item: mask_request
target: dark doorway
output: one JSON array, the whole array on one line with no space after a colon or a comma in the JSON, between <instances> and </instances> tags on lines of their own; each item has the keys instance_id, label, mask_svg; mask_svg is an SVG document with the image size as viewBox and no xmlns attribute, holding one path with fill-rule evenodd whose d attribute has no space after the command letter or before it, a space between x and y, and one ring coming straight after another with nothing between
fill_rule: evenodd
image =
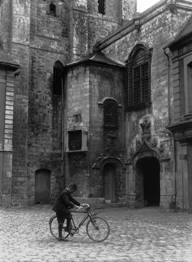
<instances>
[{"instance_id":1,"label":"dark doorway","mask_svg":"<svg viewBox=\"0 0 192 262\"><path fill-rule=\"evenodd\" d=\"M137 189L136 187L137 192L143 200L144 204L144 206L159 206L160 204L160 165L158 159L154 157L146 157L139 160L138 161L136 165L137 173L137 180L141 182L137 183Z\"/></svg>"},{"instance_id":2,"label":"dark doorway","mask_svg":"<svg viewBox=\"0 0 192 262\"><path fill-rule=\"evenodd\" d=\"M114 164L106 164L103 169L104 183L104 197L106 201L112 202L116 202L116 189L115 185L116 185L115 181L116 173L116 165Z\"/></svg>"},{"instance_id":3,"label":"dark doorway","mask_svg":"<svg viewBox=\"0 0 192 262\"><path fill-rule=\"evenodd\" d=\"M35 203L38 204L48 204L50 201L50 171L45 169L41 169L41 170L36 171L35 176Z\"/></svg>"}]
</instances>

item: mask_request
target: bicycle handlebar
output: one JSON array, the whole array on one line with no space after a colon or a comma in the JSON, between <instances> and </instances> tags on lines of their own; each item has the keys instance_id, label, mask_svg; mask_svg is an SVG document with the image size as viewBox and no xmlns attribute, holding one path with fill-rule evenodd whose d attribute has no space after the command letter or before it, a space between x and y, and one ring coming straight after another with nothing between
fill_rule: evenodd
<instances>
[{"instance_id":1,"label":"bicycle handlebar","mask_svg":"<svg viewBox=\"0 0 192 262\"><path fill-rule=\"evenodd\" d=\"M86 203L82 203L80 206L88 208L90 208L90 204Z\"/></svg>"}]
</instances>

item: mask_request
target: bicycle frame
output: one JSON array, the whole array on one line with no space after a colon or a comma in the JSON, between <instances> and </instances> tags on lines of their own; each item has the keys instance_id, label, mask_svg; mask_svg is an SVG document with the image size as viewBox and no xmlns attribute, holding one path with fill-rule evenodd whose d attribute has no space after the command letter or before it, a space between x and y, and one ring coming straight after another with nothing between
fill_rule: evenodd
<instances>
[{"instance_id":1,"label":"bicycle frame","mask_svg":"<svg viewBox=\"0 0 192 262\"><path fill-rule=\"evenodd\" d=\"M87 211L81 211L83 212L79 211L70 211L73 213L86 213L86 214L82 219L78 225L76 226L73 216L72 216L71 220L72 224L72 230L78 231L83 224L89 219L92 220L92 219L95 214L93 216L89 210Z\"/></svg>"}]
</instances>

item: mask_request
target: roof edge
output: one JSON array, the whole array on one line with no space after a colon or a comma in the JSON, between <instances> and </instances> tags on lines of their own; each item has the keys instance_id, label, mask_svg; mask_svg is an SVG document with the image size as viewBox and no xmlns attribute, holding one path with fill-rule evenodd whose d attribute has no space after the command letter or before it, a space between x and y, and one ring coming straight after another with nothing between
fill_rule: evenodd
<instances>
[{"instance_id":1,"label":"roof edge","mask_svg":"<svg viewBox=\"0 0 192 262\"><path fill-rule=\"evenodd\" d=\"M83 58L79 60L73 62L65 65L64 68L66 69L77 66L85 64L88 65L94 64L97 65L103 65L111 67L121 68L125 68L125 64L111 59L107 60L107 59L104 61L94 60L94 59L96 55L96 53L91 55L87 58ZM106 57L105 55L104 57Z\"/></svg>"},{"instance_id":2,"label":"roof edge","mask_svg":"<svg viewBox=\"0 0 192 262\"><path fill-rule=\"evenodd\" d=\"M152 19L156 16L161 14L162 13L167 10L170 5L174 5L179 9L191 10L192 12L192 3L191 1L183 0L162 0L157 3L143 12L142 13L138 13L133 19L127 22L127 24L122 27L115 32L111 34L105 38L99 41L95 46L95 50L100 51L106 48L110 45L117 41L132 31L137 29L137 24L139 21L139 26L141 26L146 23Z\"/></svg>"},{"instance_id":3,"label":"roof edge","mask_svg":"<svg viewBox=\"0 0 192 262\"><path fill-rule=\"evenodd\" d=\"M15 63L12 63L4 61L0 61L0 67L9 68L11 70L15 71L19 69L20 67L20 65Z\"/></svg>"}]
</instances>

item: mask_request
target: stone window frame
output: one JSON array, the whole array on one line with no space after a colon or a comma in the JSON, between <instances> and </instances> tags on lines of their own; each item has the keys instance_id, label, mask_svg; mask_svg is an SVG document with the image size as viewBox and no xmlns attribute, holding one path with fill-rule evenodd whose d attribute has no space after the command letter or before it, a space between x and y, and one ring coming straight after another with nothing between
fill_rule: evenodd
<instances>
[{"instance_id":1,"label":"stone window frame","mask_svg":"<svg viewBox=\"0 0 192 262\"><path fill-rule=\"evenodd\" d=\"M65 151L69 153L82 152L88 151L88 132L86 130L78 128L74 128L76 129L69 129L66 133L65 139L66 147ZM72 149L70 146L70 133L74 133L77 132L81 134L81 146L80 148Z\"/></svg>"},{"instance_id":2,"label":"stone window frame","mask_svg":"<svg viewBox=\"0 0 192 262\"><path fill-rule=\"evenodd\" d=\"M192 118L192 104L190 109L189 101L192 96L192 54L190 54L190 55L184 58L183 63L184 81L184 116L191 116ZM190 81L191 83L191 89L190 86Z\"/></svg>"},{"instance_id":3,"label":"stone window frame","mask_svg":"<svg viewBox=\"0 0 192 262\"><path fill-rule=\"evenodd\" d=\"M68 131L68 147L69 151L74 151L81 150L82 148L82 130L72 130Z\"/></svg>"},{"instance_id":4,"label":"stone window frame","mask_svg":"<svg viewBox=\"0 0 192 262\"><path fill-rule=\"evenodd\" d=\"M126 99L125 103L128 111L138 110L143 109L150 106L151 104L151 67L152 53L152 49L151 49L147 47L142 44L137 44L133 49L129 56L128 61L127 59L126 81L125 91L126 95ZM134 75L137 75L135 74L139 75L138 79L135 79ZM139 98L136 97L136 94L138 94ZM140 77L142 73L142 78L140 78ZM141 79L144 79L144 83ZM139 53L141 54L139 58ZM137 83L138 87L136 88Z\"/></svg>"}]
</instances>

